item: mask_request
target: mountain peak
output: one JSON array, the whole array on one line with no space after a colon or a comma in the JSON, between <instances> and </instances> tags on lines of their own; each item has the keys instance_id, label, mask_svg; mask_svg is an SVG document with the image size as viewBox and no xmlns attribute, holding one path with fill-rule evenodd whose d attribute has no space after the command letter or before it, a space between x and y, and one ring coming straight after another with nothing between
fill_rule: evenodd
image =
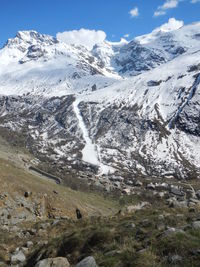
<instances>
[{"instance_id":1,"label":"mountain peak","mask_svg":"<svg viewBox=\"0 0 200 267\"><path fill-rule=\"evenodd\" d=\"M34 30L30 30L26 31L18 31L16 35L17 38L24 40L31 37L32 35L32 37L35 36L41 35L41 34Z\"/></svg>"},{"instance_id":2,"label":"mountain peak","mask_svg":"<svg viewBox=\"0 0 200 267\"><path fill-rule=\"evenodd\" d=\"M50 45L55 44L59 42L55 37L49 35L43 34L37 33L39 32L32 30L28 30L30 31L18 31L15 37L8 40L5 46L13 48L12 47L20 46L19 47L19 49L22 45L27 47L27 46L39 44L43 44Z\"/></svg>"}]
</instances>

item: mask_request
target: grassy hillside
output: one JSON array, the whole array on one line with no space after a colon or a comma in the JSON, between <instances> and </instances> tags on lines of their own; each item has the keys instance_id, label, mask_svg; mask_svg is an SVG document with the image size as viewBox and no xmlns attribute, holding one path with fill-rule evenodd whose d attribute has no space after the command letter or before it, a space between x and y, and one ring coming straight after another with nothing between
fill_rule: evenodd
<instances>
[{"instance_id":1,"label":"grassy hillside","mask_svg":"<svg viewBox=\"0 0 200 267\"><path fill-rule=\"evenodd\" d=\"M197 199L188 207L176 207L168 205L165 198L158 198L154 191L142 190L140 195L134 194L130 196L106 197L97 193L76 191L64 186L59 185L43 176L30 171L27 167L27 161L32 161L32 156L20 148L12 147L0 138L0 242L0 266L12 266L12 257L15 253L17 248L24 253L26 259L21 266L31 267L35 265L38 260L53 257L66 257L72 266L87 256L93 256L100 267L167 267L175 266L180 267L200 267L200 203ZM76 208L80 209L84 217L80 220L76 219ZM147 205L143 208L138 208L140 204L145 202ZM27 241L32 242L32 247L27 248Z\"/></svg>"},{"instance_id":2,"label":"grassy hillside","mask_svg":"<svg viewBox=\"0 0 200 267\"><path fill-rule=\"evenodd\" d=\"M53 226L50 221L46 231L50 232L50 237L44 234L44 240L48 240L46 247L42 245L33 250L28 259L27 267L34 266L36 260L40 255L40 258L59 257L67 257L72 266L84 258L91 255L95 258L99 266L110 267L168 267L172 266L189 267L200 267L200 228L193 228L193 222L199 217L199 209L192 210L184 209L172 209L167 207L163 202L157 203L155 198L152 203L148 208L128 214L128 213L110 217L101 217L90 219L86 219L72 224L66 221ZM35 236L36 243L40 236ZM34 227L40 228L40 224Z\"/></svg>"},{"instance_id":3,"label":"grassy hillside","mask_svg":"<svg viewBox=\"0 0 200 267\"><path fill-rule=\"evenodd\" d=\"M77 206L84 214L91 215L97 214L98 215L102 214L105 215L111 214L117 211L118 207L118 203L117 202L94 193L86 193L72 190L72 189L59 185L47 180L34 175L15 165L7 160L0 159L0 194L7 192L10 197L23 196L26 191L32 192L31 196L32 200L40 198L42 199L45 195L48 202L52 207L60 210L61 214L74 218L75 216L75 210Z\"/></svg>"}]
</instances>

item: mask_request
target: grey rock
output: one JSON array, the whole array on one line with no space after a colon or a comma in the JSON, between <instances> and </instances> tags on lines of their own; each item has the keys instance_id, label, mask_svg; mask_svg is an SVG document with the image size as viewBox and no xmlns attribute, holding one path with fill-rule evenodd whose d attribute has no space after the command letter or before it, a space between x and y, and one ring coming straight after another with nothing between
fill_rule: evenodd
<instances>
[{"instance_id":1,"label":"grey rock","mask_svg":"<svg viewBox=\"0 0 200 267\"><path fill-rule=\"evenodd\" d=\"M122 251L118 250L113 250L108 252L107 252L103 255L108 256L110 256L111 257L115 255L118 255L122 253Z\"/></svg>"},{"instance_id":2,"label":"grey rock","mask_svg":"<svg viewBox=\"0 0 200 267\"><path fill-rule=\"evenodd\" d=\"M133 223L129 223L127 226L127 228L132 229L133 229L137 226Z\"/></svg>"},{"instance_id":3,"label":"grey rock","mask_svg":"<svg viewBox=\"0 0 200 267\"><path fill-rule=\"evenodd\" d=\"M172 255L168 257L168 262L172 264L176 264L181 262L182 261L182 257L178 255Z\"/></svg>"},{"instance_id":4,"label":"grey rock","mask_svg":"<svg viewBox=\"0 0 200 267\"><path fill-rule=\"evenodd\" d=\"M170 193L176 196L181 196L179 197L184 196L184 192L183 192L179 189L173 187L170 189Z\"/></svg>"},{"instance_id":5,"label":"grey rock","mask_svg":"<svg viewBox=\"0 0 200 267\"><path fill-rule=\"evenodd\" d=\"M188 202L186 201L181 201L173 200L170 204L169 206L175 208L187 208L188 206Z\"/></svg>"},{"instance_id":6,"label":"grey rock","mask_svg":"<svg viewBox=\"0 0 200 267\"><path fill-rule=\"evenodd\" d=\"M18 249L14 252L15 253L11 255L11 263L14 264L21 263L25 262L26 258L26 257L22 251Z\"/></svg>"},{"instance_id":7,"label":"grey rock","mask_svg":"<svg viewBox=\"0 0 200 267\"><path fill-rule=\"evenodd\" d=\"M165 218L163 214L160 214L158 217L159 220L164 220L164 218Z\"/></svg>"},{"instance_id":8,"label":"grey rock","mask_svg":"<svg viewBox=\"0 0 200 267\"><path fill-rule=\"evenodd\" d=\"M146 247L145 249L142 249L137 252L140 254L142 254L146 252L147 251Z\"/></svg>"},{"instance_id":9,"label":"grey rock","mask_svg":"<svg viewBox=\"0 0 200 267\"><path fill-rule=\"evenodd\" d=\"M200 221L194 221L192 224L192 228L195 229L200 229Z\"/></svg>"},{"instance_id":10,"label":"grey rock","mask_svg":"<svg viewBox=\"0 0 200 267\"><path fill-rule=\"evenodd\" d=\"M191 210L193 208L194 209L196 205L196 203L192 202L190 202L189 201L188 206Z\"/></svg>"},{"instance_id":11,"label":"grey rock","mask_svg":"<svg viewBox=\"0 0 200 267\"><path fill-rule=\"evenodd\" d=\"M70 265L67 259L67 258L62 257L59 257L55 258L48 258L40 261L34 266L37 267L69 267Z\"/></svg>"},{"instance_id":12,"label":"grey rock","mask_svg":"<svg viewBox=\"0 0 200 267\"><path fill-rule=\"evenodd\" d=\"M200 191L199 189L196 193L196 196L199 200L200 198Z\"/></svg>"},{"instance_id":13,"label":"grey rock","mask_svg":"<svg viewBox=\"0 0 200 267\"><path fill-rule=\"evenodd\" d=\"M84 259L75 266L76 267L98 267L95 260L91 255L90 257L88 257Z\"/></svg>"},{"instance_id":14,"label":"grey rock","mask_svg":"<svg viewBox=\"0 0 200 267\"><path fill-rule=\"evenodd\" d=\"M162 235L166 237L174 234L180 233L185 234L185 232L183 230L170 227L171 228L169 228L165 231L164 231Z\"/></svg>"},{"instance_id":15,"label":"grey rock","mask_svg":"<svg viewBox=\"0 0 200 267\"><path fill-rule=\"evenodd\" d=\"M200 204L200 200L194 198L190 198L189 201L190 203L199 204Z\"/></svg>"},{"instance_id":16,"label":"grey rock","mask_svg":"<svg viewBox=\"0 0 200 267\"><path fill-rule=\"evenodd\" d=\"M151 190L155 190L156 186L152 183L151 183L147 185L146 188Z\"/></svg>"},{"instance_id":17,"label":"grey rock","mask_svg":"<svg viewBox=\"0 0 200 267\"><path fill-rule=\"evenodd\" d=\"M41 245L43 245L44 246L48 244L48 241L46 240L42 241L40 241L36 244Z\"/></svg>"},{"instance_id":18,"label":"grey rock","mask_svg":"<svg viewBox=\"0 0 200 267\"><path fill-rule=\"evenodd\" d=\"M29 249L26 247L22 247L21 250L26 256L29 252Z\"/></svg>"},{"instance_id":19,"label":"grey rock","mask_svg":"<svg viewBox=\"0 0 200 267\"><path fill-rule=\"evenodd\" d=\"M159 231L161 231L165 230L165 225L161 223L159 224L157 224L156 227Z\"/></svg>"},{"instance_id":20,"label":"grey rock","mask_svg":"<svg viewBox=\"0 0 200 267\"><path fill-rule=\"evenodd\" d=\"M157 195L158 198L162 198L161 199L165 197L166 192L158 192Z\"/></svg>"},{"instance_id":21,"label":"grey rock","mask_svg":"<svg viewBox=\"0 0 200 267\"><path fill-rule=\"evenodd\" d=\"M194 249L191 251L193 255L198 255L196 256L200 255L200 249Z\"/></svg>"},{"instance_id":22,"label":"grey rock","mask_svg":"<svg viewBox=\"0 0 200 267\"><path fill-rule=\"evenodd\" d=\"M27 241L26 246L28 248L32 247L33 246L33 242L31 241Z\"/></svg>"},{"instance_id":23,"label":"grey rock","mask_svg":"<svg viewBox=\"0 0 200 267\"><path fill-rule=\"evenodd\" d=\"M137 180L135 181L134 182L134 186L140 187L144 184L138 180Z\"/></svg>"},{"instance_id":24,"label":"grey rock","mask_svg":"<svg viewBox=\"0 0 200 267\"><path fill-rule=\"evenodd\" d=\"M15 226L14 225L11 229L10 227L10 232L20 232L20 231L19 227Z\"/></svg>"},{"instance_id":25,"label":"grey rock","mask_svg":"<svg viewBox=\"0 0 200 267\"><path fill-rule=\"evenodd\" d=\"M39 226L41 227L39 228L44 230L48 228L49 226L50 228L50 223L43 223Z\"/></svg>"}]
</instances>

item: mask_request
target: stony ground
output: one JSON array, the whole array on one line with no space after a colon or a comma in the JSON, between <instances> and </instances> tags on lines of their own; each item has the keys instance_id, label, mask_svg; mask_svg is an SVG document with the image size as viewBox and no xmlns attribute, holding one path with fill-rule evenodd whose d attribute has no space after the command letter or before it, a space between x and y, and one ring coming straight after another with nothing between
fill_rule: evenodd
<instances>
[{"instance_id":1,"label":"stony ground","mask_svg":"<svg viewBox=\"0 0 200 267\"><path fill-rule=\"evenodd\" d=\"M93 257L98 266L146 266L150 267L157 266L199 266L200 262L200 206L185 208L169 207L165 201L159 200L152 196L142 195L142 200L136 196L121 197L119 202L123 203L119 212L113 216L97 216L89 217L83 216L82 220L74 220L69 218L49 219L44 221L20 223L13 226L5 225L1 225L0 244L0 259L3 266L41 266L43 259L53 259L56 261L60 258L65 259L69 262L70 266L74 266L82 260L88 257ZM69 266L56 264L43 266ZM83 265L86 266L96 266L94 265Z\"/></svg>"},{"instance_id":2,"label":"stony ground","mask_svg":"<svg viewBox=\"0 0 200 267\"><path fill-rule=\"evenodd\" d=\"M33 157L16 147L11 147L1 139L0 141L0 261L0 266L35 266L40 267L61 266L82 266L86 267L93 266L115 267L138 266L156 267L177 266L195 267L200 266L200 199L199 184L198 180L184 181L179 181L171 179L160 179L150 178L146 180L134 179L130 185L125 187L120 181L115 181L119 186L117 191L107 194L106 188L102 191L94 193L73 190L63 185L59 185L43 176L31 171L27 168L27 162L33 162ZM75 212L78 207L82 215L82 219L78 220Z\"/></svg>"}]
</instances>

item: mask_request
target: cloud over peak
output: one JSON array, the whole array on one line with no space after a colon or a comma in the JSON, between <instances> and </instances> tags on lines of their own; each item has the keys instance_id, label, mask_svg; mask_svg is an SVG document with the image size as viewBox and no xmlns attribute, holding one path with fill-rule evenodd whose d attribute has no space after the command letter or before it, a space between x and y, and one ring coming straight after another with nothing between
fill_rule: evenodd
<instances>
[{"instance_id":1,"label":"cloud over peak","mask_svg":"<svg viewBox=\"0 0 200 267\"><path fill-rule=\"evenodd\" d=\"M97 30L92 30L81 28L83 29L70 31L61 32L57 33L56 38L57 36L57 39L68 44L71 44L82 45L86 47L90 50L92 49L95 44L102 43L106 38L106 34L105 32L100 30L96 31Z\"/></svg>"}]
</instances>

